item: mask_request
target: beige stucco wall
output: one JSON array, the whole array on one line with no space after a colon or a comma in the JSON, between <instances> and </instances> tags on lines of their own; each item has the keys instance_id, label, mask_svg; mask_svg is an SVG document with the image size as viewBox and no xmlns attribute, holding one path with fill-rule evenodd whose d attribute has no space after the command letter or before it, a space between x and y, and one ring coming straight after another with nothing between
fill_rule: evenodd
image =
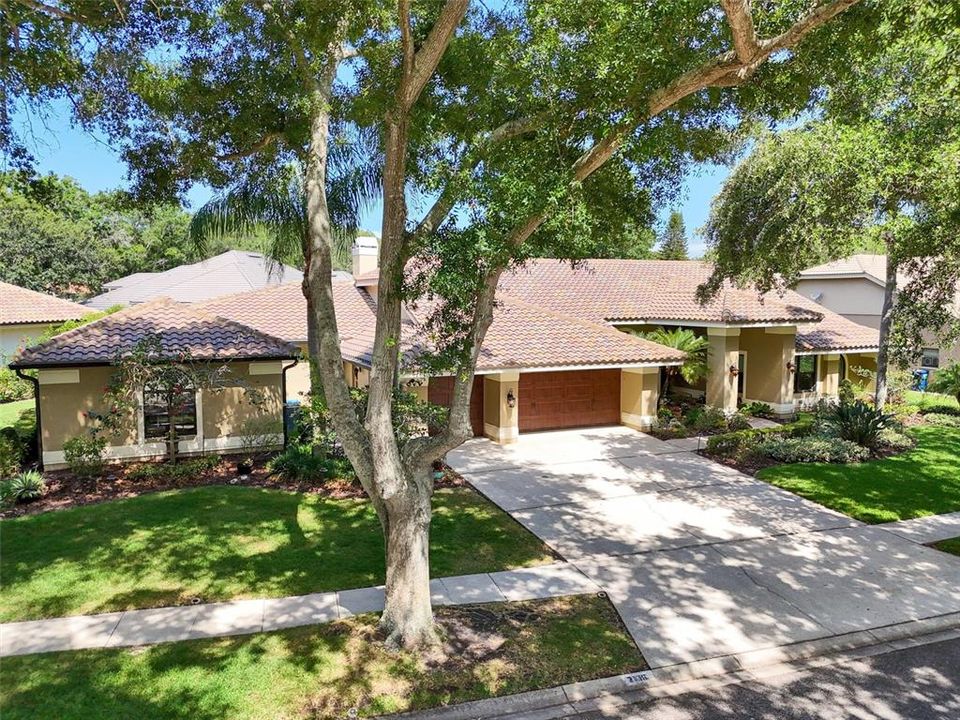
<instances>
[{"instance_id":1,"label":"beige stucco wall","mask_svg":"<svg viewBox=\"0 0 960 720\"><path fill-rule=\"evenodd\" d=\"M739 349L745 354L744 400L768 403L778 412L785 413L790 411L793 399L793 379L786 365L794 360L796 331L794 327L774 328L745 328L741 330Z\"/></svg>"},{"instance_id":2,"label":"beige stucco wall","mask_svg":"<svg viewBox=\"0 0 960 720\"><path fill-rule=\"evenodd\" d=\"M737 407L737 377L731 374L729 369L738 365L740 328L708 328L709 347L708 352L708 372L706 388L706 404L715 407L734 412Z\"/></svg>"},{"instance_id":3,"label":"beige stucco wall","mask_svg":"<svg viewBox=\"0 0 960 720\"><path fill-rule=\"evenodd\" d=\"M344 374L348 384L350 387L363 388L368 387L370 375L368 369L350 362L344 360L343 364L344 368Z\"/></svg>"},{"instance_id":4,"label":"beige stucco wall","mask_svg":"<svg viewBox=\"0 0 960 720\"><path fill-rule=\"evenodd\" d=\"M852 369L856 367L861 367L874 373L876 372L876 353L850 353L846 355L847 367L847 377L859 390L867 392L872 392L875 388L875 380L871 378L867 379L857 375Z\"/></svg>"},{"instance_id":5,"label":"beige stucco wall","mask_svg":"<svg viewBox=\"0 0 960 720\"><path fill-rule=\"evenodd\" d=\"M259 417L266 418L278 436L282 436L282 396L280 362L264 363L252 371L253 363L239 362L232 367L237 384L218 391L200 391L198 399L198 420L201 433L199 437L181 439L180 452L187 454L202 452L223 452L240 449L245 446L243 433L253 428L246 421ZM105 413L104 392L115 369L111 367L83 367L77 368L39 371L40 389L41 433L45 466L51 470L64 466L63 445L69 439L88 432L92 424L87 413ZM142 438L142 410L138 407L129 411L120 431L108 437L107 457L113 459L133 459L155 457L165 455L164 441ZM243 389L244 384L256 389L263 398L263 405L252 404ZM261 433L265 427L261 423L257 428Z\"/></svg>"},{"instance_id":6,"label":"beige stucco wall","mask_svg":"<svg viewBox=\"0 0 960 720\"><path fill-rule=\"evenodd\" d=\"M621 396L621 423L634 429L643 430L649 429L656 419L659 388L659 367L649 368L625 368L621 370L620 392Z\"/></svg>"},{"instance_id":7,"label":"beige stucco wall","mask_svg":"<svg viewBox=\"0 0 960 720\"><path fill-rule=\"evenodd\" d=\"M11 362L19 349L34 344L39 337L56 324L24 324L22 325L8 325L0 326L0 367L4 367Z\"/></svg>"},{"instance_id":8,"label":"beige stucco wall","mask_svg":"<svg viewBox=\"0 0 960 720\"><path fill-rule=\"evenodd\" d=\"M519 394L519 372L513 371L484 375L484 394L483 399L484 421L484 435L497 442L504 444L515 442L519 436L519 408L521 401ZM511 390L516 400L515 407L511 408L508 403L507 396Z\"/></svg>"}]
</instances>

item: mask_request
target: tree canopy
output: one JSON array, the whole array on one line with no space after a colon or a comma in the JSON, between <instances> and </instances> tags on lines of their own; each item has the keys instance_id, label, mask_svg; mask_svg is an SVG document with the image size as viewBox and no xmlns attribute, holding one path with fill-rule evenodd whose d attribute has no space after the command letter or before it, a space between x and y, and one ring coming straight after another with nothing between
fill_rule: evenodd
<instances>
[{"instance_id":1,"label":"tree canopy","mask_svg":"<svg viewBox=\"0 0 960 720\"><path fill-rule=\"evenodd\" d=\"M658 254L658 258L666 260L688 260L688 251L685 225L682 214L678 211L672 211L661 239Z\"/></svg>"}]
</instances>

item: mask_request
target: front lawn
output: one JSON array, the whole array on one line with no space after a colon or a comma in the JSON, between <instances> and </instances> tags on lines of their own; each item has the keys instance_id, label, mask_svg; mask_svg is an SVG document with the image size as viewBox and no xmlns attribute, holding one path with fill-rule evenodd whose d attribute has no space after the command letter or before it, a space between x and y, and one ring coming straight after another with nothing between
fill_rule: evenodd
<instances>
[{"instance_id":1,"label":"front lawn","mask_svg":"<svg viewBox=\"0 0 960 720\"><path fill-rule=\"evenodd\" d=\"M32 409L36 403L33 399L28 399L4 403L0 404L0 428L15 426L24 410Z\"/></svg>"},{"instance_id":2,"label":"front lawn","mask_svg":"<svg viewBox=\"0 0 960 720\"><path fill-rule=\"evenodd\" d=\"M643 669L646 665L609 602L592 595L540 601L438 609L437 616L447 640L445 654L422 660L405 653L389 653L374 638L376 615L363 615L333 623L249 636L180 642L138 649L81 651L3 658L4 681L0 690L0 714L5 720L119 718L170 720L264 720L276 718L347 718L353 708L361 716L424 708L540 688Z\"/></svg>"},{"instance_id":3,"label":"front lawn","mask_svg":"<svg viewBox=\"0 0 960 720\"><path fill-rule=\"evenodd\" d=\"M918 407L920 410L928 407L942 405L953 407L960 407L960 404L955 397L949 395L929 392L909 391L905 393L905 400L906 404Z\"/></svg>"},{"instance_id":4,"label":"front lawn","mask_svg":"<svg viewBox=\"0 0 960 720\"><path fill-rule=\"evenodd\" d=\"M918 442L916 448L899 456L852 465L816 464L782 465L761 470L756 477L867 523L881 523L960 510L960 428L926 425L911 429Z\"/></svg>"},{"instance_id":5,"label":"front lawn","mask_svg":"<svg viewBox=\"0 0 960 720\"><path fill-rule=\"evenodd\" d=\"M342 499L258 488L221 486L165 492L0 521L3 549L0 559L0 622L178 604L197 596L205 602L235 598L274 597L381 584L384 580L384 551L380 527L370 503L364 499ZM431 536L431 574L436 577L484 572L542 564L553 560L547 548L526 530L471 489L460 487L436 491Z\"/></svg>"}]
</instances>

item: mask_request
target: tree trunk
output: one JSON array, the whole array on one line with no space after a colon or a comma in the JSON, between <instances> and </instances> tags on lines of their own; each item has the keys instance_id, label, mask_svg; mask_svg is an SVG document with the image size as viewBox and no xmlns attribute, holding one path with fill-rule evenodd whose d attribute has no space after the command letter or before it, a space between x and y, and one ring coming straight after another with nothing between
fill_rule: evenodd
<instances>
[{"instance_id":1,"label":"tree trunk","mask_svg":"<svg viewBox=\"0 0 960 720\"><path fill-rule=\"evenodd\" d=\"M428 476L408 483L403 493L385 501L386 521L384 530L386 546L386 585L385 608L379 625L387 635L387 643L395 647L412 648L433 644L437 640L433 620L430 586L429 555L429 533L431 518L432 479Z\"/></svg>"},{"instance_id":2,"label":"tree trunk","mask_svg":"<svg viewBox=\"0 0 960 720\"><path fill-rule=\"evenodd\" d=\"M888 349L897 285L897 263L893 253L893 243L892 238L888 238L886 244L887 255L884 297L880 321L877 361L875 396L875 407L881 411L886 404L888 393L888 372L889 356Z\"/></svg>"}]
</instances>

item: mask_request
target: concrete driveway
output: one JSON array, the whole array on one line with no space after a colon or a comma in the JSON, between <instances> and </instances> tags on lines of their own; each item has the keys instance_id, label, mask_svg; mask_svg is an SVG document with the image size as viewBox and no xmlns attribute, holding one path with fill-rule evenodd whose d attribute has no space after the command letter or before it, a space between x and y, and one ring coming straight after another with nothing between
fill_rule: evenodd
<instances>
[{"instance_id":1,"label":"concrete driveway","mask_svg":"<svg viewBox=\"0 0 960 720\"><path fill-rule=\"evenodd\" d=\"M501 446L478 438L449 454L447 461L477 488L606 590L651 666L656 667L747 652L960 611L960 559L935 551L877 526L870 527L690 452L691 443L664 442L627 428L615 427L524 435L515 445Z\"/></svg>"}]
</instances>

